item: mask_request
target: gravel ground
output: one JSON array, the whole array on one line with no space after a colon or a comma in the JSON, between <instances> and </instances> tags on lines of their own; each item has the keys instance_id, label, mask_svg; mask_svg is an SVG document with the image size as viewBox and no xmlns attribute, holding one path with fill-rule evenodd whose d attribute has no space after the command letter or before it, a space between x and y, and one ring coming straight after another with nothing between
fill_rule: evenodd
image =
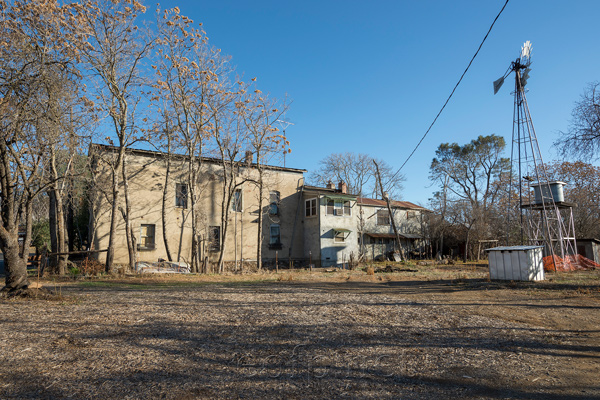
<instances>
[{"instance_id":1,"label":"gravel ground","mask_svg":"<svg viewBox=\"0 0 600 400\"><path fill-rule=\"evenodd\" d=\"M277 282L157 286L113 285L68 286L61 289L65 300L53 301L24 299L0 300L0 398L148 399L245 398L323 399L327 398L430 399L453 398L476 399L600 399L600 354L598 328L598 295L566 299L564 293L547 294L543 304L565 304L564 308L540 309L540 292L504 288L478 287L471 291L444 283L346 282ZM568 313L578 328L549 325ZM548 318L534 318L541 311L548 313ZM588 321L582 330L581 321Z\"/></svg>"}]
</instances>

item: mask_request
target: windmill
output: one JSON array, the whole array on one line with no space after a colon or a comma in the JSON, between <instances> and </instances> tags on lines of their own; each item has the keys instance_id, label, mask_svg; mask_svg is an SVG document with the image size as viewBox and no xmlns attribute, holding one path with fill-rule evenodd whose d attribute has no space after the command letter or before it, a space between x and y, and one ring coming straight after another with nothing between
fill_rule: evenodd
<instances>
[{"instance_id":1,"label":"windmill","mask_svg":"<svg viewBox=\"0 0 600 400\"><path fill-rule=\"evenodd\" d=\"M576 243L572 210L573 204L564 201L562 190L565 183L550 180L543 162L538 142L525 95L525 89L531 68L531 41L526 41L522 47L519 57L511 63L506 73L493 83L495 94L499 91L506 78L514 71L515 78L511 163L511 167L509 215L516 214L520 224L520 245L544 245L544 256L551 256L556 271L556 260L554 256L559 256L564 260L566 256L576 255ZM518 192L518 200L512 196ZM571 262L576 261L575 257L570 257ZM507 242L510 236L507 232Z\"/></svg>"}]
</instances>

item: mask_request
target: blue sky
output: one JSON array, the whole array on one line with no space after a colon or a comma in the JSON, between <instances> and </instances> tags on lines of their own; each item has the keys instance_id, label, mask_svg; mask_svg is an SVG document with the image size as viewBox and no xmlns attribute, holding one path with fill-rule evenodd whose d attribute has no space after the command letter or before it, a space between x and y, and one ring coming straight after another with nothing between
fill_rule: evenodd
<instances>
[{"instance_id":1,"label":"blue sky","mask_svg":"<svg viewBox=\"0 0 600 400\"><path fill-rule=\"evenodd\" d=\"M286 132L292 143L292 153L286 160L286 166L314 170L321 159L334 152L368 153L399 168L430 124L462 73L505 0L467 1L402 1L304 0L300 1L242 0L197 1L162 2L163 8L179 6L182 14L202 23L211 43L232 57L233 63L246 79L257 77L260 89L279 99L287 94L293 103L286 117L294 123ZM510 141L513 103L510 80L494 97L491 83L504 73L527 39L533 44L531 77L528 84L527 98L545 162L558 158L552 144L560 131L567 129L572 109L587 83L600 79L600 41L597 37L597 20L600 10L600 1L511 0L446 109L417 152L402 171L406 177L403 200L425 204L435 189L428 180L429 166L439 144L445 142L466 143L479 135L498 134Z\"/></svg>"}]
</instances>

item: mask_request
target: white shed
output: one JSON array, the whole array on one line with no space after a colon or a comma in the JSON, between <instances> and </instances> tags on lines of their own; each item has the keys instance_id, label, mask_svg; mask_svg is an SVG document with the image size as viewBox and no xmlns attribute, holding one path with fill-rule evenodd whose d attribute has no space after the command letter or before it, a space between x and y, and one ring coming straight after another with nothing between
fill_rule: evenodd
<instances>
[{"instance_id":1,"label":"white shed","mask_svg":"<svg viewBox=\"0 0 600 400\"><path fill-rule=\"evenodd\" d=\"M487 249L489 257L489 267L490 279L505 280L533 281L544 280L543 255L543 246L505 246Z\"/></svg>"}]
</instances>

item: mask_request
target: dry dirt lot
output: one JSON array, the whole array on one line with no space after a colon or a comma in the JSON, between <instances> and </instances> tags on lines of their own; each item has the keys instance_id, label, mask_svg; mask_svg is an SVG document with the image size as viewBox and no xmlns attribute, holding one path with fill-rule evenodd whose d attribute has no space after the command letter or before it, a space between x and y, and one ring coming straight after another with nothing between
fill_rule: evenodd
<instances>
[{"instance_id":1,"label":"dry dirt lot","mask_svg":"<svg viewBox=\"0 0 600 400\"><path fill-rule=\"evenodd\" d=\"M274 274L225 276L133 277L71 282L44 282L64 296L58 300L22 299L0 299L0 398L94 399L305 398L508 399L600 399L600 271L552 275L542 283L508 283L488 282L484 267L417 267L417 271L369 275L362 272L285 272Z\"/></svg>"}]
</instances>

